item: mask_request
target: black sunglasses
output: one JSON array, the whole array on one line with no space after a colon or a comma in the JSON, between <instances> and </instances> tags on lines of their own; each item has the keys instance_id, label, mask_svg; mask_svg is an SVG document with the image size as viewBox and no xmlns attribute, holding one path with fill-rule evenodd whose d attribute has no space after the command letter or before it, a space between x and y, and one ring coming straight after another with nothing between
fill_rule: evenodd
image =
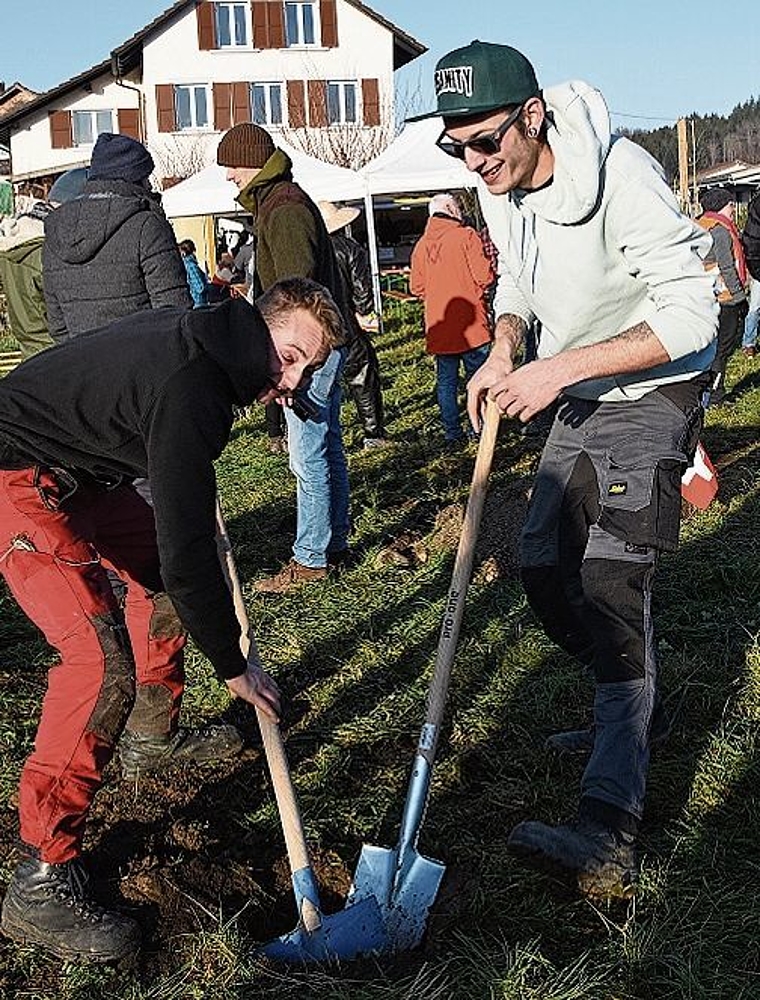
<instances>
[{"instance_id":1,"label":"black sunglasses","mask_svg":"<svg viewBox=\"0 0 760 1000\"><path fill-rule=\"evenodd\" d=\"M486 155L492 155L499 152L502 140L507 131L518 119L525 105L521 104L492 132L484 134L462 142L448 138L445 130L435 143L443 152L450 156L464 160L466 148Z\"/></svg>"}]
</instances>

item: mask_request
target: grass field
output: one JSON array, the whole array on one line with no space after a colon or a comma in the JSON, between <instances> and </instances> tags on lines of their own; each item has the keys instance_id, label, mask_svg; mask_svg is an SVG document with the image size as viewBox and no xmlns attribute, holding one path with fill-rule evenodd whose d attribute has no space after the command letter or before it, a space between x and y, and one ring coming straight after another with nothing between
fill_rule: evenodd
<instances>
[{"instance_id":1,"label":"grass field","mask_svg":"<svg viewBox=\"0 0 760 1000\"><path fill-rule=\"evenodd\" d=\"M737 355L730 370L730 402L709 412L703 441L721 468L720 498L705 512L686 510L680 551L662 561L656 600L663 693L680 708L670 741L654 755L642 845L642 881L634 901L600 908L581 898L571 884L522 868L504 850L511 826L526 817L558 822L574 814L582 765L553 756L542 744L548 733L588 722L592 687L571 661L547 640L527 609L515 572L515 542L538 453L536 442L503 421L453 678L449 711L419 849L448 867L424 947L418 953L305 971L272 968L255 955L255 944L292 928L295 922L281 833L251 714L228 700L199 653L190 650L186 717L193 722L221 714L240 723L248 745L240 760L229 768L176 774L135 786L122 782L114 762L93 811L87 845L104 899L124 905L143 926L145 945L139 962L127 969L63 964L36 951L0 941L0 997L159 1000L256 998L365 1000L755 1000L760 997L760 794L760 679L758 562L760 363ZM395 843L475 451L443 452L433 396L432 365L422 352L417 307L397 307L379 339L393 447L364 452L352 406L344 407L353 496L355 565L340 577L273 600L254 596L250 583L288 558L295 517L293 482L284 457L266 453L262 413L240 419L218 469L222 501L261 652L287 694L286 743L327 910L341 907L362 842L390 846ZM0 590L0 883L5 884L16 861L15 789L21 765L30 748L47 669L55 658L4 590Z\"/></svg>"}]
</instances>

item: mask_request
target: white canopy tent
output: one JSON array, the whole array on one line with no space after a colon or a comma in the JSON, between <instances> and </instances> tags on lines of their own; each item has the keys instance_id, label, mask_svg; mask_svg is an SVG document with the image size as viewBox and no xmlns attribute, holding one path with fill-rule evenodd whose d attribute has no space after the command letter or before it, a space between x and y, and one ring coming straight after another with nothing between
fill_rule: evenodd
<instances>
[{"instance_id":1,"label":"white canopy tent","mask_svg":"<svg viewBox=\"0 0 760 1000\"><path fill-rule=\"evenodd\" d=\"M168 218L173 219L182 217L204 215L232 215L241 213L241 206L235 201L238 191L234 184L226 180L226 168L214 163L164 192L162 199L163 208ZM314 200L345 201L363 199L367 186L361 175L354 171L324 162L292 148L278 140L276 144L292 159L294 178Z\"/></svg>"},{"instance_id":2,"label":"white canopy tent","mask_svg":"<svg viewBox=\"0 0 760 1000\"><path fill-rule=\"evenodd\" d=\"M380 301L379 265L372 195L407 194L462 189L476 186L475 175L466 168L463 162L448 155L436 147L435 142L444 129L441 117L434 117L417 122L409 122L387 148L362 168L361 172L367 183L365 205L369 249L376 303Z\"/></svg>"}]
</instances>

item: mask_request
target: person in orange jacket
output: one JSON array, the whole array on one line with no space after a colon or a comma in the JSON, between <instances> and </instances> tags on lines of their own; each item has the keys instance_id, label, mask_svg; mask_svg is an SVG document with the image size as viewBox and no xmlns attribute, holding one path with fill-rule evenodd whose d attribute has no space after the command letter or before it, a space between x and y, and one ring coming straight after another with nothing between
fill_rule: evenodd
<instances>
[{"instance_id":1,"label":"person in orange jacket","mask_svg":"<svg viewBox=\"0 0 760 1000\"><path fill-rule=\"evenodd\" d=\"M492 264L486 255L481 238L475 230L463 224L461 209L452 194L442 193L434 196L429 203L429 219L422 237L415 246L411 256L410 291L424 300L425 327L427 351L436 359L436 392L446 443L454 446L467 438L461 427L458 399L460 364L469 380L488 357L491 335L484 294L495 278Z\"/></svg>"}]
</instances>

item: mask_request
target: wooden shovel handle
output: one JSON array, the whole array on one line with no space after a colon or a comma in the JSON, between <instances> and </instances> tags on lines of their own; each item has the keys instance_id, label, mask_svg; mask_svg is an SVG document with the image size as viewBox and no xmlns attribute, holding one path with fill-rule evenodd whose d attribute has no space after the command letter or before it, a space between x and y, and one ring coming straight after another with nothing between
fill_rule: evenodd
<instances>
[{"instance_id":1,"label":"wooden shovel handle","mask_svg":"<svg viewBox=\"0 0 760 1000\"><path fill-rule=\"evenodd\" d=\"M440 726L443 718L449 683L473 565L475 549L500 420L500 412L495 402L487 397L485 415L470 490L440 633L433 676L428 696L426 719L426 727L429 732L428 744L420 749L430 764L434 759Z\"/></svg>"},{"instance_id":2,"label":"wooden shovel handle","mask_svg":"<svg viewBox=\"0 0 760 1000\"><path fill-rule=\"evenodd\" d=\"M257 706L256 713L268 766L281 819L291 872L310 867L310 859L305 837L304 829L279 725L270 721ZM259 658L242 595L242 590L218 497L216 503L217 543L223 571L232 594L236 612L241 628L241 648L248 661L258 665Z\"/></svg>"}]
</instances>

